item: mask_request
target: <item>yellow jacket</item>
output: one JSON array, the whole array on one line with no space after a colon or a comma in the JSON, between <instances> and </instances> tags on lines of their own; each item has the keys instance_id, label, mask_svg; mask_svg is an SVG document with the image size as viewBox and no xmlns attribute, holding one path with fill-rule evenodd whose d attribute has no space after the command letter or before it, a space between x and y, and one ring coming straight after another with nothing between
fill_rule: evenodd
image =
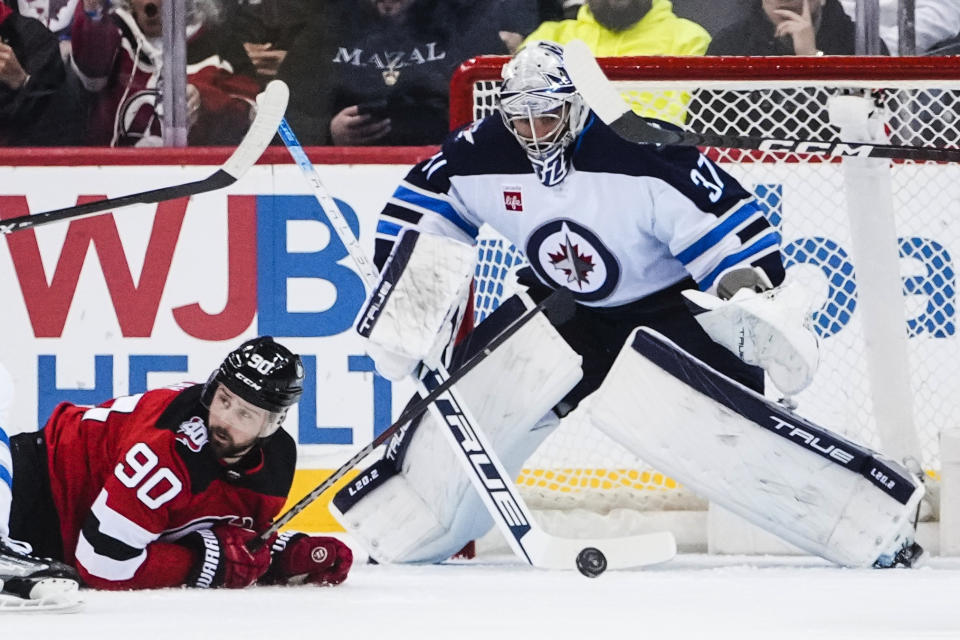
<instances>
[{"instance_id":1,"label":"yellow jacket","mask_svg":"<svg viewBox=\"0 0 960 640\"><path fill-rule=\"evenodd\" d=\"M599 24L586 4L581 6L575 20L549 21L543 23L525 39L524 44L540 40L548 40L563 44L575 39L583 40L597 57L661 55L704 55L711 40L709 33L697 23L675 16L670 0L653 0L651 9L641 20L625 31L614 32ZM682 124L685 118L685 107L689 99L689 95L665 91L653 93L646 91L628 96L635 112L645 116L658 118Z\"/></svg>"}]
</instances>

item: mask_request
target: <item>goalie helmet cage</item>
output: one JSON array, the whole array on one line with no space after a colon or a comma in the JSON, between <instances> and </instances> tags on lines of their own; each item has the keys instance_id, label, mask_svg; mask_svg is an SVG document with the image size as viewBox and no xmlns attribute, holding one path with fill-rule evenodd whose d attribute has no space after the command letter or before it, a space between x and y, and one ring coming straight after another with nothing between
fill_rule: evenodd
<instances>
[{"instance_id":1,"label":"goalie helmet cage","mask_svg":"<svg viewBox=\"0 0 960 640\"><path fill-rule=\"evenodd\" d=\"M813 325L821 340L821 363L812 385L795 397L800 415L895 458L918 457L927 476L930 498L921 510L921 519L937 523L940 469L939 433L956 427L960 411L960 338L957 334L957 269L960 258L960 165L885 160L866 180L851 177L848 165L807 154L704 148L703 152L755 193L769 221L781 231L788 279L801 285L811 303ZM787 57L783 58L675 57L600 58L601 67L636 113L680 124L697 132L790 139L839 140L841 132L829 120L827 101L832 95L868 95L881 116L891 144L956 148L960 145L960 58ZM706 504L585 423L582 409L569 416L527 463L517 483L530 505L557 534L592 533L595 527L614 527L610 535L669 522L684 549L706 549ZM454 128L494 113L501 68L509 57L476 57L460 67L451 81L451 124ZM478 322L511 293L512 273L523 261L517 249L486 227L480 236L475 301ZM938 550L937 531L920 534L929 551ZM889 225L879 223L878 202L893 220ZM876 237L859 237L877 227L884 227Z\"/></svg>"}]
</instances>

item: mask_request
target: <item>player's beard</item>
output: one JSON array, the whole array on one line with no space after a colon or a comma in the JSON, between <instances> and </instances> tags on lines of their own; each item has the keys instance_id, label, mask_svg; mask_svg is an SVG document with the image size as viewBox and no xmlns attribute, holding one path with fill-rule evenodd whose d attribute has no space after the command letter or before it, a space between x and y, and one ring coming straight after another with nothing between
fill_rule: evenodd
<instances>
[{"instance_id":1,"label":"player's beard","mask_svg":"<svg viewBox=\"0 0 960 640\"><path fill-rule=\"evenodd\" d=\"M235 462L251 449L256 443L256 438L248 442L242 443L236 443L226 428L211 424L208 428L209 432L208 441L216 457L229 463Z\"/></svg>"},{"instance_id":2,"label":"player's beard","mask_svg":"<svg viewBox=\"0 0 960 640\"><path fill-rule=\"evenodd\" d=\"M591 0L588 5L596 21L611 31L619 32L627 29L634 25L648 13L652 6L652 0Z\"/></svg>"}]
</instances>

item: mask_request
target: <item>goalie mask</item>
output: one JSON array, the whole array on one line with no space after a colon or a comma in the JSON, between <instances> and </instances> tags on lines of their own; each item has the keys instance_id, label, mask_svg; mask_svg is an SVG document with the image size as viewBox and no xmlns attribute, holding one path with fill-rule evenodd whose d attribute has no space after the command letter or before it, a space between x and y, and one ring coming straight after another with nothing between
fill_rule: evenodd
<instances>
[{"instance_id":1,"label":"goalie mask","mask_svg":"<svg viewBox=\"0 0 960 640\"><path fill-rule=\"evenodd\" d=\"M524 148L539 179L545 186L553 186L563 181L568 172L567 150L583 130L588 111L562 63L562 47L554 42L540 41L529 45L504 66L499 97L499 109L504 123Z\"/></svg>"},{"instance_id":2,"label":"goalie mask","mask_svg":"<svg viewBox=\"0 0 960 640\"><path fill-rule=\"evenodd\" d=\"M259 426L259 439L273 435L281 425L289 407L296 405L303 393L304 371L301 359L267 335L249 340L230 353L211 375L203 389L202 402L209 410L213 405L220 385L244 402L234 403L234 407L227 409L234 420L246 423L254 429Z\"/></svg>"}]
</instances>

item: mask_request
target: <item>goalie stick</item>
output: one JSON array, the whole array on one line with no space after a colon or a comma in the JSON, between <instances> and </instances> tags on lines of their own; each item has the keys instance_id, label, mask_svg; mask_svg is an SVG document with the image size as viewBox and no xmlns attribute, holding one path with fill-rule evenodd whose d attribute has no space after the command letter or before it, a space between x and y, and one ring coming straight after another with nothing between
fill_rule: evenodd
<instances>
[{"instance_id":1,"label":"goalie stick","mask_svg":"<svg viewBox=\"0 0 960 640\"><path fill-rule=\"evenodd\" d=\"M207 178L201 180L83 204L41 213L0 220L0 236L57 221L84 217L135 204L155 203L217 190L235 183L260 157L273 138L285 112L289 96L289 89L284 82L276 80L269 83L258 99L257 115L241 142L224 164Z\"/></svg>"},{"instance_id":2,"label":"goalie stick","mask_svg":"<svg viewBox=\"0 0 960 640\"><path fill-rule=\"evenodd\" d=\"M428 402L431 394L423 379L416 379L422 403L435 413L442 431L494 521L515 553L533 566L546 569L574 569L577 565L578 554L586 548L601 549L609 568L628 568L667 561L676 554L676 542L671 532L663 532L607 539L573 539L554 536L546 532L537 524L492 447L453 387L450 374L441 366L424 376L440 388L449 383L441 395ZM356 264L368 288L374 287L378 279L376 270L362 249L290 127L284 120L279 127L280 137L313 189L314 195ZM315 498L323 492L319 488L310 494ZM418 415L411 411L404 414ZM523 317L529 319L530 312Z\"/></svg>"},{"instance_id":3,"label":"goalie stick","mask_svg":"<svg viewBox=\"0 0 960 640\"><path fill-rule=\"evenodd\" d=\"M960 162L960 149L952 149L855 142L803 140L701 133L685 130L661 129L633 111L605 75L588 47L583 41L574 40L564 45L564 63L573 82L586 102L599 118L625 140L640 144L717 147L775 152L790 152L816 155L831 158L852 157L951 162Z\"/></svg>"}]
</instances>

